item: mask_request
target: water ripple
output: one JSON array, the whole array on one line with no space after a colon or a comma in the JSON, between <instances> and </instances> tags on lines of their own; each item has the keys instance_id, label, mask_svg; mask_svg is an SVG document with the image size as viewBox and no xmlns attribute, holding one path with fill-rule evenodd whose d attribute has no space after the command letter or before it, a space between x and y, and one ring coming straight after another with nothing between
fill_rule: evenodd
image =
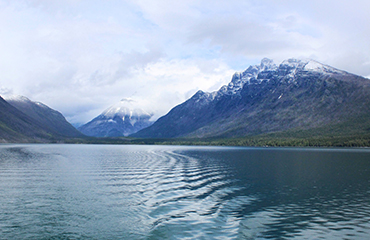
<instances>
[{"instance_id":1,"label":"water ripple","mask_svg":"<svg viewBox=\"0 0 370 240\"><path fill-rule=\"evenodd\" d=\"M291 238L308 239L365 239L370 232L370 207L368 203L370 196L370 177L365 170L370 168L365 150L358 155L345 152L325 151L279 151L264 149L172 147L152 146L21 145L2 145L0 149L0 193L2 197L0 204L0 235L6 239L222 239L287 239Z\"/></svg>"}]
</instances>

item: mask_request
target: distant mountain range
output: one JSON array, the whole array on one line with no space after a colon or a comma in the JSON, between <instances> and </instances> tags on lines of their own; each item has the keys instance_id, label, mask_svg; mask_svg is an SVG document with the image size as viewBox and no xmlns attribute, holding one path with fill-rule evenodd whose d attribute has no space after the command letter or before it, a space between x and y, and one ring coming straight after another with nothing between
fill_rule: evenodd
<instances>
[{"instance_id":1,"label":"distant mountain range","mask_svg":"<svg viewBox=\"0 0 370 240\"><path fill-rule=\"evenodd\" d=\"M130 99L122 99L121 101L105 110L105 111L95 118L77 129L87 136L102 137L118 137L127 136L149 126L153 123L150 119L152 116L152 114L148 113L141 109L135 107L134 101Z\"/></svg>"},{"instance_id":2,"label":"distant mountain range","mask_svg":"<svg viewBox=\"0 0 370 240\"><path fill-rule=\"evenodd\" d=\"M0 97L0 142L69 142L134 143L155 143L151 139L163 139L178 138L197 139L228 139L249 138L251 144L264 144L269 137L276 139L293 139L290 143L294 143L296 137L303 139L327 139L322 144L333 143L330 139L335 139L335 144L340 146L344 138L347 146L351 146L351 140L355 145L370 146L370 80L311 60L287 59L277 66L272 60L264 58L259 65L251 66L243 72L235 73L227 86L223 86L217 91L210 93L199 91L183 103L173 108L170 112L153 123L151 120L152 114L137 108L132 100L124 99L107 109L101 114L77 130L58 112L39 102L34 102L21 96L4 99ZM115 137L130 136L136 138L151 138L146 140L126 139L106 139L86 138L85 135L96 137ZM262 136L262 142L255 137Z\"/></svg>"},{"instance_id":3,"label":"distant mountain range","mask_svg":"<svg viewBox=\"0 0 370 240\"><path fill-rule=\"evenodd\" d=\"M259 65L251 66L243 72L235 73L230 83L226 86L221 87L218 91L210 93L199 91L188 100L172 109L169 113L159 119L151 126L130 136L141 138L177 138L181 137L202 138L232 138L284 132L295 134L302 132L321 135L324 131L327 136L349 134L370 134L370 80L320 63L312 60L287 59L277 66L272 60L264 58Z\"/></svg>"},{"instance_id":4,"label":"distant mountain range","mask_svg":"<svg viewBox=\"0 0 370 240\"><path fill-rule=\"evenodd\" d=\"M66 120L62 114L41 103L32 101L25 97L19 96L8 98L6 101L0 97L0 142L49 142L58 141L67 138L83 137L83 135L70 124Z\"/></svg>"}]
</instances>

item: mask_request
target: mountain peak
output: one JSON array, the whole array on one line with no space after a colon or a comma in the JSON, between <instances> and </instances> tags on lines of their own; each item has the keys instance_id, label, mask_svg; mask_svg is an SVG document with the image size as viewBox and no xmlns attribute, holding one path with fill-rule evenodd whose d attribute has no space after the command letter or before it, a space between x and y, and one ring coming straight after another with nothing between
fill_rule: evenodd
<instances>
[{"instance_id":1,"label":"mountain peak","mask_svg":"<svg viewBox=\"0 0 370 240\"><path fill-rule=\"evenodd\" d=\"M81 132L89 136L102 137L111 137L126 136L152 124L150 118L154 115L138 107L138 103L134 100L130 98L123 98L118 102L105 110L98 116L89 122L82 126L78 128Z\"/></svg>"},{"instance_id":2,"label":"mountain peak","mask_svg":"<svg viewBox=\"0 0 370 240\"><path fill-rule=\"evenodd\" d=\"M254 81L258 81L258 82L262 81L262 80L266 74L259 75L263 72L267 73L271 71L275 71L277 68L276 64L272 60L267 58L263 58L261 61L260 65L255 65L248 68L243 72L236 72L233 76L231 82L226 86L222 86L219 92L225 94L231 95L235 95L239 94L244 85Z\"/></svg>"},{"instance_id":3,"label":"mountain peak","mask_svg":"<svg viewBox=\"0 0 370 240\"><path fill-rule=\"evenodd\" d=\"M245 84L256 83L260 83L265 80L270 80L273 75L279 76L283 76L294 77L294 75L300 72L308 72L324 74L345 74L346 72L336 69L327 65L322 64L314 60L310 59L301 59L291 58L283 61L277 66L274 61L268 58L262 58L260 65L249 66L244 72L237 72L233 75L230 83L226 86L222 86L219 91L219 93L231 95L238 95L242 89Z\"/></svg>"},{"instance_id":4,"label":"mountain peak","mask_svg":"<svg viewBox=\"0 0 370 240\"><path fill-rule=\"evenodd\" d=\"M347 74L347 72L340 70L330 66L326 65L314 60L309 59L305 65L304 68L305 71L312 71L325 73L330 74L336 73L339 74Z\"/></svg>"},{"instance_id":5,"label":"mountain peak","mask_svg":"<svg viewBox=\"0 0 370 240\"><path fill-rule=\"evenodd\" d=\"M4 99L10 101L26 102L30 102L32 101L28 98L24 96L18 95L11 95L7 96L4 96Z\"/></svg>"},{"instance_id":6,"label":"mountain peak","mask_svg":"<svg viewBox=\"0 0 370 240\"><path fill-rule=\"evenodd\" d=\"M230 84L221 87L217 92L210 93L199 91L190 99L174 108L166 115L160 118L151 126L132 136L139 137L221 137L237 137L298 129L302 130L313 129L320 127L330 127L334 124L345 123L355 116L363 118L368 117L370 98L370 82L363 78L337 69L310 59L288 59L282 62L277 67L271 59L264 58L259 65L250 66L243 72L238 72L233 75Z\"/></svg>"},{"instance_id":7,"label":"mountain peak","mask_svg":"<svg viewBox=\"0 0 370 240\"><path fill-rule=\"evenodd\" d=\"M276 69L277 66L275 64L273 60L267 58L263 58L261 61L260 67L260 71L271 70Z\"/></svg>"},{"instance_id":8,"label":"mountain peak","mask_svg":"<svg viewBox=\"0 0 370 240\"><path fill-rule=\"evenodd\" d=\"M297 72L299 71L312 72L324 74L347 74L347 72L337 69L328 65L323 64L315 60L311 59L298 59L293 58L285 60L279 65L279 69L280 69L286 72Z\"/></svg>"},{"instance_id":9,"label":"mountain peak","mask_svg":"<svg viewBox=\"0 0 370 240\"><path fill-rule=\"evenodd\" d=\"M282 70L288 70L288 71L292 70L296 71L297 70L303 70L305 66L311 62L318 66L323 64L316 61L308 59L301 59L292 58L285 60L280 64L278 68Z\"/></svg>"},{"instance_id":10,"label":"mountain peak","mask_svg":"<svg viewBox=\"0 0 370 240\"><path fill-rule=\"evenodd\" d=\"M9 102L15 102L27 104L35 104L39 106L44 108L51 109L51 108L44 104L40 102L30 100L30 99L24 96L20 95L8 95L10 96L5 96L4 99Z\"/></svg>"},{"instance_id":11,"label":"mountain peak","mask_svg":"<svg viewBox=\"0 0 370 240\"><path fill-rule=\"evenodd\" d=\"M52 135L66 137L80 137L83 135L75 129L65 118L61 113L55 110L40 102L35 102L31 100L26 97L18 95L14 95L12 96L8 96L5 98L8 103L32 119L33 122L37 124Z\"/></svg>"},{"instance_id":12,"label":"mountain peak","mask_svg":"<svg viewBox=\"0 0 370 240\"><path fill-rule=\"evenodd\" d=\"M122 99L117 103L106 109L101 115L103 115L108 118L112 118L116 116L123 118L126 117L132 118L133 117L144 117L150 118L153 114L145 111L137 107L136 101L132 99L128 98L123 98L125 99Z\"/></svg>"}]
</instances>

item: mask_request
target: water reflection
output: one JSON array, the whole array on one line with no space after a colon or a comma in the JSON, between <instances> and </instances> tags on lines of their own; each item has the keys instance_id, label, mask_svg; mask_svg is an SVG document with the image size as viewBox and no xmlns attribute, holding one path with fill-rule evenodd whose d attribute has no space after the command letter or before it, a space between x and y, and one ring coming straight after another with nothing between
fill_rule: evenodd
<instances>
[{"instance_id":1,"label":"water reflection","mask_svg":"<svg viewBox=\"0 0 370 240\"><path fill-rule=\"evenodd\" d=\"M40 145L2 145L0 149L0 193L2 197L0 204L0 235L6 239L22 238L37 239L61 238L112 239L276 239L294 238L305 239L329 238L334 239L364 239L370 232L370 198L369 151L287 149L186 147L138 146Z\"/></svg>"}]
</instances>

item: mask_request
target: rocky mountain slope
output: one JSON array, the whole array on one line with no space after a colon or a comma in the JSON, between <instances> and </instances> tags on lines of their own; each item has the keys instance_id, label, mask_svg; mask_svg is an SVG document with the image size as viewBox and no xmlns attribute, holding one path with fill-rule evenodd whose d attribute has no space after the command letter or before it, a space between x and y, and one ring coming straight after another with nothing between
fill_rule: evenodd
<instances>
[{"instance_id":1,"label":"rocky mountain slope","mask_svg":"<svg viewBox=\"0 0 370 240\"><path fill-rule=\"evenodd\" d=\"M65 139L65 134L61 134L46 126L42 123L13 106L6 101L0 96L0 142L48 142L57 141Z\"/></svg>"},{"instance_id":2,"label":"rocky mountain slope","mask_svg":"<svg viewBox=\"0 0 370 240\"><path fill-rule=\"evenodd\" d=\"M308 131L315 129L335 129L327 134L340 134L343 128L346 132L370 133L370 80L311 60L287 59L277 66L271 59L263 59L260 65L251 66L243 72L234 74L230 83L218 91L210 93L199 91L188 100L172 109L168 114L160 118L151 126L131 136L146 138L161 138L194 137L198 138L213 137L239 137L281 132ZM364 119L363 124L351 124L359 119Z\"/></svg>"},{"instance_id":3,"label":"rocky mountain slope","mask_svg":"<svg viewBox=\"0 0 370 240\"><path fill-rule=\"evenodd\" d=\"M5 98L7 102L19 110L26 115L33 119L35 123L39 124L44 129L56 135L66 137L82 137L83 135L67 121L63 115L59 112L49 107L42 103L38 102L34 102L27 98L23 96L13 96Z\"/></svg>"},{"instance_id":4,"label":"rocky mountain slope","mask_svg":"<svg viewBox=\"0 0 370 240\"><path fill-rule=\"evenodd\" d=\"M122 99L120 102L112 106L107 109L101 114L89 122L82 126L78 128L81 132L88 136L101 137L116 137L127 136L149 126L153 123L150 119L152 116L152 114L148 113L141 109L135 108L133 100L127 99Z\"/></svg>"}]
</instances>

